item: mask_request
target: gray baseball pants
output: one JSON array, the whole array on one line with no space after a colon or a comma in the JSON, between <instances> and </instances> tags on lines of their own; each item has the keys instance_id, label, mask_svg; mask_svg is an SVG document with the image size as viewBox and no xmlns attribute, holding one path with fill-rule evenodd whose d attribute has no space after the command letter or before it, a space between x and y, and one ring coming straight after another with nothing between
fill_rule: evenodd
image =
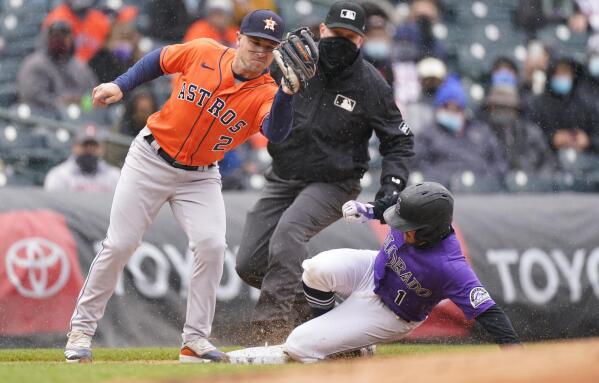
<instances>
[{"instance_id":1,"label":"gray baseball pants","mask_svg":"<svg viewBox=\"0 0 599 383\"><path fill-rule=\"evenodd\" d=\"M303 291L301 286L302 262L309 257L308 242L316 234L342 217L341 207L347 200L356 199L361 190L359 179L352 179L334 183L315 182L310 184L304 181L281 179L270 169L265 175L266 183L260 198L248 213L239 250L237 255L236 270L240 277L251 286L261 289L261 293L253 314L252 321L292 320L292 306L299 296L303 302Z\"/></svg>"},{"instance_id":2,"label":"gray baseball pants","mask_svg":"<svg viewBox=\"0 0 599 383\"><path fill-rule=\"evenodd\" d=\"M141 242L144 233L155 218L162 206L168 202L176 218L188 237L190 250L195 254L188 292L186 319L183 331L183 342L210 336L216 301L216 291L222 275L226 243L225 239L226 223L224 200L222 196L220 174L217 167L206 168L202 171L190 171L172 167L156 154L157 148L149 144L142 138L151 132L145 127L131 145L115 191L110 216L110 224L102 248L93 261L79 296L71 322L71 330L79 330L91 336L95 333L98 321L102 318L108 301L127 262Z\"/></svg>"}]
</instances>

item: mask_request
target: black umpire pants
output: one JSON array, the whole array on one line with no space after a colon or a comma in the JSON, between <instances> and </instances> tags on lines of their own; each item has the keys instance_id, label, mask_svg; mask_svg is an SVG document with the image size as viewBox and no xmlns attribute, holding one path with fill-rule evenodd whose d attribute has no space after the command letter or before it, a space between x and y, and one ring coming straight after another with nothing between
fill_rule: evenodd
<instances>
[{"instance_id":1,"label":"black umpire pants","mask_svg":"<svg viewBox=\"0 0 599 383\"><path fill-rule=\"evenodd\" d=\"M348 200L356 199L361 190L359 179L351 179L333 183L316 182L310 183L303 181L281 179L270 168L265 175L266 184L259 199L247 215L236 263L236 271L244 281L255 288L261 289L261 293L253 314L252 322L286 321L292 325L295 320L292 308L295 301L306 306L301 286L302 262L309 257L308 244L309 240L322 230L342 217L341 207Z\"/></svg>"}]
</instances>

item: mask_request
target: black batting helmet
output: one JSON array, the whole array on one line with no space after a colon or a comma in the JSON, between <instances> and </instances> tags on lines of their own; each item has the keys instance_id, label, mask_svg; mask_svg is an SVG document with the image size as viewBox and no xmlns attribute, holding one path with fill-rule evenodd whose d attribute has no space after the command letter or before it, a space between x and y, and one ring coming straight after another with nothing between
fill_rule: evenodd
<instances>
[{"instance_id":1,"label":"black batting helmet","mask_svg":"<svg viewBox=\"0 0 599 383\"><path fill-rule=\"evenodd\" d=\"M416 239L418 244L423 245L431 245L439 241L447 236L452 231L451 226L453 215L453 210L454 200L452 195L445 187L438 183L434 182L424 182L409 186L400 193L397 204L387 209L384 213L384 218L387 224L401 232L416 231Z\"/></svg>"}]
</instances>

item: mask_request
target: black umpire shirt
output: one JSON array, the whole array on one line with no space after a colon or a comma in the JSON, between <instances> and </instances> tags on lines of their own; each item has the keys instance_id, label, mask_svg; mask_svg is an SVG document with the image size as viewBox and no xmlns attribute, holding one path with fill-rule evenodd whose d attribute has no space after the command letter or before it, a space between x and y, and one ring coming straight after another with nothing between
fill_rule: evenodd
<instances>
[{"instance_id":1,"label":"black umpire shirt","mask_svg":"<svg viewBox=\"0 0 599 383\"><path fill-rule=\"evenodd\" d=\"M332 182L350 179L360 179L367 170L370 157L368 151L369 140L374 130L380 142L379 150L383 158L381 181L389 177L397 177L402 179L402 185L406 184L409 173L406 163L407 159L413 156L413 135L405 122L394 100L393 91L377 70L369 63L365 61L360 53L353 64L331 79L326 78L320 69L310 81L293 99L294 110L292 131L285 141L277 144L269 143L268 150L273 159L272 166L274 173L281 178L302 180L310 182Z\"/></svg>"}]
</instances>

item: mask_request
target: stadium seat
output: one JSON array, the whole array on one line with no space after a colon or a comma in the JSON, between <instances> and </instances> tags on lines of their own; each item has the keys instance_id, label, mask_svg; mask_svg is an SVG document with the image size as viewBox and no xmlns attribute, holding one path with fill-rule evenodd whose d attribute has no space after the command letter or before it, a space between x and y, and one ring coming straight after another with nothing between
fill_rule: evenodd
<instances>
[{"instance_id":1,"label":"stadium seat","mask_svg":"<svg viewBox=\"0 0 599 383\"><path fill-rule=\"evenodd\" d=\"M17 15L32 13L32 12L40 14L47 14L50 10L51 1L47 0L0 0L0 12L16 14Z\"/></svg>"},{"instance_id":2,"label":"stadium seat","mask_svg":"<svg viewBox=\"0 0 599 383\"><path fill-rule=\"evenodd\" d=\"M455 193L496 193L504 191L504 189L501 181L494 177L476 175L468 171L467 171L453 175L450 180L449 189Z\"/></svg>"},{"instance_id":3,"label":"stadium seat","mask_svg":"<svg viewBox=\"0 0 599 383\"><path fill-rule=\"evenodd\" d=\"M581 62L585 61L587 47L586 47L588 36L587 34L581 34L573 32L565 25L551 25L537 31L537 37L553 50L558 56L570 56Z\"/></svg>"},{"instance_id":4,"label":"stadium seat","mask_svg":"<svg viewBox=\"0 0 599 383\"><path fill-rule=\"evenodd\" d=\"M17 91L16 84L12 83L8 83L4 84L0 84L0 107L4 106L5 107L14 104L17 100L18 96L17 95Z\"/></svg>"},{"instance_id":5,"label":"stadium seat","mask_svg":"<svg viewBox=\"0 0 599 383\"><path fill-rule=\"evenodd\" d=\"M10 83L14 83L21 65L21 62L22 61L3 57L0 61L0 84ZM1 54L5 51L0 50Z\"/></svg>"},{"instance_id":6,"label":"stadium seat","mask_svg":"<svg viewBox=\"0 0 599 383\"><path fill-rule=\"evenodd\" d=\"M17 40L24 37L38 36L40 30L40 26L46 14L30 13L23 15L19 15L11 13L7 13L0 16L0 34L7 40Z\"/></svg>"},{"instance_id":7,"label":"stadium seat","mask_svg":"<svg viewBox=\"0 0 599 383\"><path fill-rule=\"evenodd\" d=\"M506 176L504 184L508 192L542 192L540 193L551 192L557 190L557 184L553 177L542 177L534 174L530 174L520 171L511 172Z\"/></svg>"},{"instance_id":8,"label":"stadium seat","mask_svg":"<svg viewBox=\"0 0 599 383\"><path fill-rule=\"evenodd\" d=\"M35 50L36 42L36 38L25 38L25 37L20 40L7 40L0 48L0 57L16 58L22 59L23 58ZM0 60L0 66L4 60L4 59Z\"/></svg>"},{"instance_id":9,"label":"stadium seat","mask_svg":"<svg viewBox=\"0 0 599 383\"><path fill-rule=\"evenodd\" d=\"M583 152L581 153L571 149L566 149L558 151L558 161L561 168L566 171L575 174L579 174L594 171L599 169L599 156L592 154Z\"/></svg>"}]
</instances>

